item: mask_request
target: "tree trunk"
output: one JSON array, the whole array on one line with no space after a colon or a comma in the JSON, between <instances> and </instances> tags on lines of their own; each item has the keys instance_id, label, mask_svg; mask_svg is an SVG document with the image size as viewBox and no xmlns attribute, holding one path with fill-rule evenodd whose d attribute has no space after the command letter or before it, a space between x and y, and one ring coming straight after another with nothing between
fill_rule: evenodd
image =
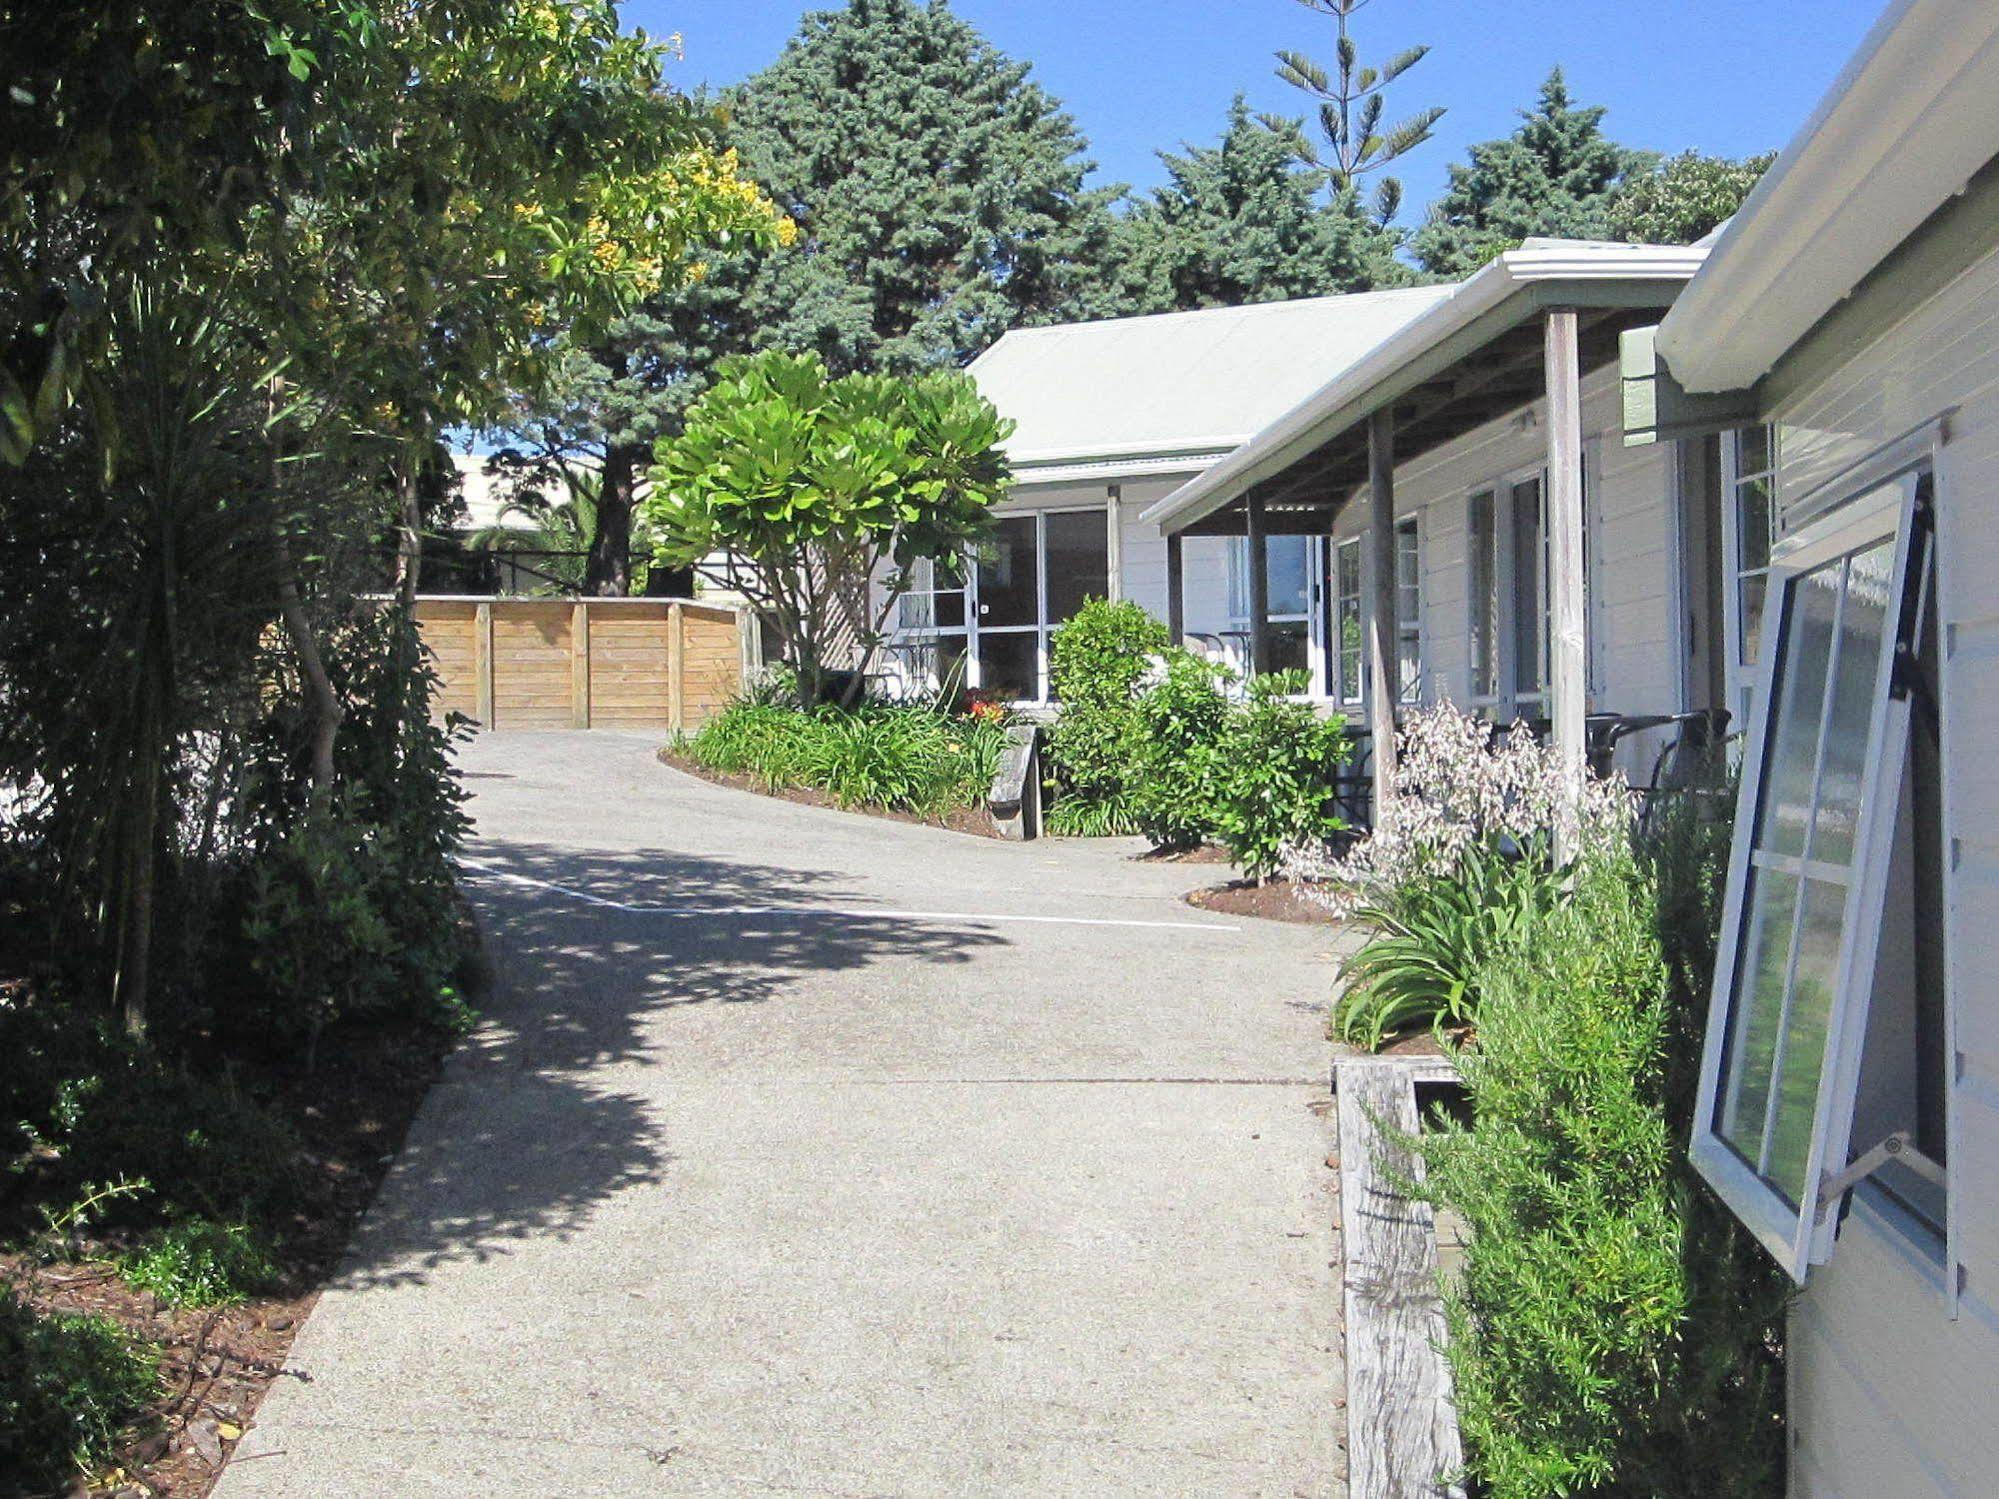
<instances>
[{"instance_id":1,"label":"tree trunk","mask_svg":"<svg viewBox=\"0 0 1999 1499\"><path fill-rule=\"evenodd\" d=\"M421 505L417 481L416 445L412 444L397 460L395 475L399 517L398 529L397 596L407 610L413 608L419 589L422 546L422 528Z\"/></svg>"},{"instance_id":2,"label":"tree trunk","mask_svg":"<svg viewBox=\"0 0 1999 1499\"><path fill-rule=\"evenodd\" d=\"M597 523L586 565L583 593L598 597L624 597L630 594L631 572L630 560L632 523L640 467L647 454L643 444L613 444L605 452L597 508Z\"/></svg>"},{"instance_id":3,"label":"tree trunk","mask_svg":"<svg viewBox=\"0 0 1999 1499\"><path fill-rule=\"evenodd\" d=\"M321 803L330 791L334 777L334 751L343 710L328 676L295 582L288 574L279 585L282 617L299 662L313 716L310 781L313 802Z\"/></svg>"},{"instance_id":4,"label":"tree trunk","mask_svg":"<svg viewBox=\"0 0 1999 1499\"><path fill-rule=\"evenodd\" d=\"M144 755L141 785L136 788L133 823L128 827L118 962L114 980L114 997L128 1035L142 1040L147 1030L152 928L155 900L158 806L160 767L156 752Z\"/></svg>"}]
</instances>

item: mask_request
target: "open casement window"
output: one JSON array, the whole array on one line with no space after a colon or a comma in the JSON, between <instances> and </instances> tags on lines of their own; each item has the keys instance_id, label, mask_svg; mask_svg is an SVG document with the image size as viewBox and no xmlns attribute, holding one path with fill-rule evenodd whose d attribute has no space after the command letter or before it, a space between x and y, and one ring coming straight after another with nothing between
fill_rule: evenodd
<instances>
[{"instance_id":1,"label":"open casement window","mask_svg":"<svg viewBox=\"0 0 1999 1499\"><path fill-rule=\"evenodd\" d=\"M1866 1175L1941 1233L1945 1150L1940 1106L1944 1057L1940 955L1943 941L1930 466L1922 456L1895 473L1858 480L1854 497L1824 511L1776 549L1769 574L1762 670L1744 770L1691 1155L1700 1172L1796 1280L1830 1252L1844 1193Z\"/></svg>"}]
</instances>

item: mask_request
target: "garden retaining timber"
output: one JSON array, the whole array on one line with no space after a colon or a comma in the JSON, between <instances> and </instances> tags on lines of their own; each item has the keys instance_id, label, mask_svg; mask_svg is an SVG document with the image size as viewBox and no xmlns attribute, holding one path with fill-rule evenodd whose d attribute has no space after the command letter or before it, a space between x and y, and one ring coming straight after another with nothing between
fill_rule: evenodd
<instances>
[{"instance_id":1,"label":"garden retaining timber","mask_svg":"<svg viewBox=\"0 0 1999 1499\"><path fill-rule=\"evenodd\" d=\"M755 621L741 608L699 601L643 598L514 598L438 595L418 599L415 619L441 679L434 710L461 713L488 729L648 728L679 732L697 727L737 697L759 662Z\"/></svg>"},{"instance_id":2,"label":"garden retaining timber","mask_svg":"<svg viewBox=\"0 0 1999 1499\"><path fill-rule=\"evenodd\" d=\"M1444 1348L1446 1329L1439 1292L1435 1225L1431 1207L1401 1191L1401 1183L1420 1177L1421 1164L1408 1143L1419 1130L1416 1086L1455 1081L1455 1072L1446 1059L1340 1058L1333 1071L1338 1109L1341 1210L1345 1252L1344 1305L1347 1352L1350 1499L1411 1499L1411 1495L1463 1498L1464 1490L1448 1480L1462 1467L1462 1451Z\"/></svg>"},{"instance_id":3,"label":"garden retaining timber","mask_svg":"<svg viewBox=\"0 0 1999 1499\"><path fill-rule=\"evenodd\" d=\"M1041 820L1041 792L1038 744L1039 730L1035 724L1017 724L1010 726L988 798L988 810L1002 838L1013 840L1027 840L1039 837Z\"/></svg>"}]
</instances>

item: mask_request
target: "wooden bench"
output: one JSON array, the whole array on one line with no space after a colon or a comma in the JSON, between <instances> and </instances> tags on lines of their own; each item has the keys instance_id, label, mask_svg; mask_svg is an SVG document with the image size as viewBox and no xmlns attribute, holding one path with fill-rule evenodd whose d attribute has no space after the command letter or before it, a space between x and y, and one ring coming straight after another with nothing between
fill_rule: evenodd
<instances>
[{"instance_id":1,"label":"wooden bench","mask_svg":"<svg viewBox=\"0 0 1999 1499\"><path fill-rule=\"evenodd\" d=\"M1456 1082L1455 1070L1447 1059L1342 1058L1335 1064L1343 1237L1349 1474L1350 1499L1413 1499L1417 1496L1464 1496L1464 1489L1443 1479L1460 1471L1463 1456L1444 1351L1446 1330L1437 1283L1436 1233L1431 1207L1398 1191L1395 1181L1419 1177L1421 1166L1403 1139L1419 1128L1416 1086Z\"/></svg>"}]
</instances>

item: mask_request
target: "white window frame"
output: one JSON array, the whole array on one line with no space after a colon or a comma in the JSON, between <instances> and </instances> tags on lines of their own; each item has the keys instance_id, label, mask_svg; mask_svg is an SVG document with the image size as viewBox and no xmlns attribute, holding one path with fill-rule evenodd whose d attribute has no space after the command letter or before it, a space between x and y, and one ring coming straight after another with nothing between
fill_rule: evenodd
<instances>
[{"instance_id":1,"label":"white window frame","mask_svg":"<svg viewBox=\"0 0 1999 1499\"><path fill-rule=\"evenodd\" d=\"M1762 622L1768 621L1772 565L1745 567L1741 514L1741 491L1745 486L1759 481L1768 485L1771 561L1778 537L1777 506L1778 429L1775 424L1757 424L1765 435L1767 464L1763 467L1745 470L1742 465L1743 434L1758 427L1734 428L1721 434L1720 465L1723 644L1722 651L1727 705L1739 725L1753 715L1756 687L1761 675L1758 662L1747 654L1741 593L1744 582L1755 575L1765 578L1765 592Z\"/></svg>"},{"instance_id":2,"label":"white window frame","mask_svg":"<svg viewBox=\"0 0 1999 1499\"><path fill-rule=\"evenodd\" d=\"M1000 521L1029 519L1033 521L1036 576L1035 624L982 628L980 622L979 584L981 567L975 551L964 564L965 626L955 627L904 623L903 606L912 598L931 597L933 622L935 594L958 591L933 587L923 590L909 589L897 603L897 626L890 636L888 647L905 655L915 648L935 644L940 638L959 636L966 638L966 687L977 691L985 687L984 661L980 643L982 635L1033 635L1036 642L1035 696L1010 700L1017 706L1034 708L1050 701L1048 660L1050 634L1062 622L1049 619L1048 517L1057 515L1090 514L1103 517L1105 526L1107 585L1113 596L1117 591L1109 570L1117 561L1110 534L1110 511L1107 504L1075 504L1005 512L996 517Z\"/></svg>"},{"instance_id":3,"label":"white window frame","mask_svg":"<svg viewBox=\"0 0 1999 1499\"><path fill-rule=\"evenodd\" d=\"M1396 605L1395 636L1398 704L1406 706L1424 702L1427 654L1425 629L1427 588L1423 564L1424 546L1422 512L1418 511L1396 519L1394 553L1397 571L1394 586ZM1402 539L1405 533L1413 538L1414 584L1404 586L1401 576ZM1414 670L1409 680L1402 680L1403 645L1409 644Z\"/></svg>"},{"instance_id":4,"label":"white window frame","mask_svg":"<svg viewBox=\"0 0 1999 1499\"><path fill-rule=\"evenodd\" d=\"M1360 535L1334 540L1329 574L1332 606L1329 623L1328 669L1325 686L1327 699L1344 707L1360 707L1365 701L1367 682L1366 659L1366 556ZM1350 602L1359 631L1359 638L1349 645L1344 635L1342 609ZM1340 581L1341 560L1349 556L1353 563L1353 591L1343 592ZM1352 663L1351 678L1355 685L1351 694L1346 689L1349 658Z\"/></svg>"},{"instance_id":5,"label":"white window frame","mask_svg":"<svg viewBox=\"0 0 1999 1499\"><path fill-rule=\"evenodd\" d=\"M1552 603L1549 573L1548 483L1545 465L1531 465L1490 478L1466 491L1467 614L1466 619L1467 703L1511 718L1520 716L1523 705L1541 709L1547 702ZM1536 572L1540 610L1537 633L1542 661L1540 689L1522 692L1518 646L1519 557L1516 542L1515 491L1531 482L1539 485L1540 504L1538 556L1531 560ZM1493 519L1493 585L1496 595L1495 639L1492 644L1493 691L1476 691L1476 621L1482 602L1476 591L1478 559L1473 549L1471 506L1481 495L1490 497Z\"/></svg>"},{"instance_id":6,"label":"white window frame","mask_svg":"<svg viewBox=\"0 0 1999 1499\"><path fill-rule=\"evenodd\" d=\"M1306 628L1308 683L1302 700L1325 700L1338 691L1331 674L1334 665L1327 633L1325 602L1327 596L1329 552L1328 537L1277 532L1263 536L1265 547L1277 540L1298 540L1305 543L1306 608L1303 612L1271 613L1267 623L1303 623ZM1249 629L1248 537L1239 535L1227 538L1229 628L1245 638L1237 664L1243 677L1249 674L1247 633Z\"/></svg>"},{"instance_id":7,"label":"white window frame","mask_svg":"<svg viewBox=\"0 0 1999 1499\"><path fill-rule=\"evenodd\" d=\"M1466 702L1470 707L1496 709L1502 701L1507 678L1501 644L1501 605L1507 590L1500 538L1505 517L1500 481L1476 486L1465 496L1466 575ZM1485 500L1490 520L1490 557L1483 557L1473 519L1479 500ZM1490 687L1480 681L1479 640L1482 614L1493 635L1487 645ZM1490 598L1479 588L1482 563L1489 569Z\"/></svg>"},{"instance_id":8,"label":"white window frame","mask_svg":"<svg viewBox=\"0 0 1999 1499\"><path fill-rule=\"evenodd\" d=\"M1900 603L1908 575L1916 483L1897 484L1927 471L1933 507L1940 478L1933 433L1892 446L1827 487L1833 501L1774 550L1752 721L1737 810L1715 979L1704 1043L1691 1161L1731 1209L1798 1284L1831 1253L1839 1214L1818 1209L1825 1182L1848 1165L1853 1123L1909 729L1909 704L1890 690ZM1720 1135L1717 1122L1728 1028L1735 1019L1736 976L1746 917L1744 906L1771 734L1776 670L1785 650L1781 633L1790 584L1813 569L1892 535L1896 538L1888 628L1877 665L1857 825L1842 917L1841 938L1803 1181L1807 1200L1794 1206ZM1946 1221L1955 1216L1955 1196L1946 1181ZM1774 1045L1780 1058L1788 1031L1782 1018ZM1946 1029L1954 1025L1952 1000L1946 996ZM1771 1095L1781 1088L1781 1073L1772 1073Z\"/></svg>"}]
</instances>

